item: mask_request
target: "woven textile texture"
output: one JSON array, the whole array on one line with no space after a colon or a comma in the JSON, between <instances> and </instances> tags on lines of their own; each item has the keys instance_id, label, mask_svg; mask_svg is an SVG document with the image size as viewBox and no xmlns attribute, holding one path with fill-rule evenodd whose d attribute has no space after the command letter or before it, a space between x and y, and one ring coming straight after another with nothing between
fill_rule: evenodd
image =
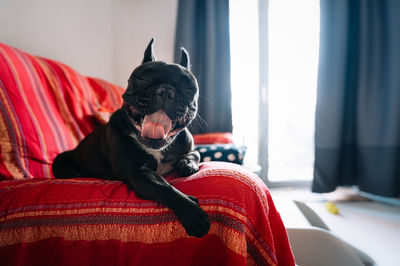
<instances>
[{"instance_id":1,"label":"woven textile texture","mask_svg":"<svg viewBox=\"0 0 400 266\"><path fill-rule=\"evenodd\" d=\"M122 96L123 89L99 79L84 77L69 67L61 63L31 55L9 46L0 43L0 179L45 178L52 178L51 164L56 155L62 151L74 148L81 139L93 130L96 125L95 113L102 108L113 111L122 104Z\"/></svg>"}]
</instances>

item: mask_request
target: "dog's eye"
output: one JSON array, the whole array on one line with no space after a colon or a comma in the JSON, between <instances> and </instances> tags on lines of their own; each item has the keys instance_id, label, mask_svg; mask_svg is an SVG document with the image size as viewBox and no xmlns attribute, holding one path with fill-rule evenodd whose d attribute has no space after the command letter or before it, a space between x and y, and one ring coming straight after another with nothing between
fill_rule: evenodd
<instances>
[{"instance_id":1,"label":"dog's eye","mask_svg":"<svg viewBox=\"0 0 400 266\"><path fill-rule=\"evenodd\" d=\"M192 88L194 87L187 86L183 86L181 87L183 91L191 93L194 93L195 91L196 90Z\"/></svg>"},{"instance_id":2,"label":"dog's eye","mask_svg":"<svg viewBox=\"0 0 400 266\"><path fill-rule=\"evenodd\" d=\"M133 77L136 81L143 82L149 82L149 80L147 80L141 77L137 76L133 76Z\"/></svg>"}]
</instances>

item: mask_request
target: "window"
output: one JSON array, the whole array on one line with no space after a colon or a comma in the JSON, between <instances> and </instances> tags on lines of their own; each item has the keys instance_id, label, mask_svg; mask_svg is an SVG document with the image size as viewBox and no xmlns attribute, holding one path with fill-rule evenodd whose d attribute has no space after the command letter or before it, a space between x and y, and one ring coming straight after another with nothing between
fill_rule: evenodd
<instances>
[{"instance_id":1,"label":"window","mask_svg":"<svg viewBox=\"0 0 400 266\"><path fill-rule=\"evenodd\" d=\"M258 16L258 0L230 0L230 25L231 59L231 74L233 122L233 134L235 143L239 145L243 145L247 146L247 152L245 158L245 164L255 167L257 165L258 149L258 110L259 78L259 59Z\"/></svg>"},{"instance_id":2,"label":"window","mask_svg":"<svg viewBox=\"0 0 400 266\"><path fill-rule=\"evenodd\" d=\"M272 182L310 180L313 174L314 152L314 121L316 97L317 73L319 46L319 0L269 0L268 15L268 58L260 58L258 49L259 43L264 41L259 35L259 14L263 14L263 10L258 10L260 0L230 0L230 6L232 94L232 98L234 134L236 142L248 146L248 153L245 159L245 163L251 165L258 164L258 153L268 152L268 181ZM268 75L268 87L267 91L268 95L268 120L263 123L258 123L259 71L259 60L267 60L269 72L259 75ZM258 151L259 131L263 127L268 127L268 151Z\"/></svg>"}]
</instances>

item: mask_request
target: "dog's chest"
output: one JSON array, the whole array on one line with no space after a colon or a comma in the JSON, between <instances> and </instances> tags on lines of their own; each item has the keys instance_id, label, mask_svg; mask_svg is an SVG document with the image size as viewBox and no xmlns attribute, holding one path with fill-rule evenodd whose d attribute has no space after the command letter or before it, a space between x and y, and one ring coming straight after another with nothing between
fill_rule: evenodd
<instances>
[{"instance_id":1,"label":"dog's chest","mask_svg":"<svg viewBox=\"0 0 400 266\"><path fill-rule=\"evenodd\" d=\"M162 152L160 151L150 149L146 149L146 152L151 155L153 156L157 163L157 168L156 173L160 175L163 175L168 173L172 171L174 167L174 161L170 161L166 162L164 159L164 156Z\"/></svg>"}]
</instances>

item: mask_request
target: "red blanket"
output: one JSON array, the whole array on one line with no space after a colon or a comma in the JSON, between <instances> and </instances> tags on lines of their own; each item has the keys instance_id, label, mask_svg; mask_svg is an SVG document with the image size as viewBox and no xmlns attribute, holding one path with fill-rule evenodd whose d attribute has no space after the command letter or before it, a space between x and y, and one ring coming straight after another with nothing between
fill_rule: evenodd
<instances>
[{"instance_id":1,"label":"red blanket","mask_svg":"<svg viewBox=\"0 0 400 266\"><path fill-rule=\"evenodd\" d=\"M167 177L170 183L185 193L197 197L202 207L210 216L212 225L209 234L200 239L188 237L172 211L154 202L139 199L120 182L94 179L77 179L67 180L39 179L24 181L0 181L0 260L7 265L47 264L58 265L71 265L77 263L83 265L242 265L250 264L265 265L290 265L294 264L285 229L275 208L267 188L257 176L237 165L225 163L208 163L202 165L198 174L185 178Z\"/></svg>"}]
</instances>

